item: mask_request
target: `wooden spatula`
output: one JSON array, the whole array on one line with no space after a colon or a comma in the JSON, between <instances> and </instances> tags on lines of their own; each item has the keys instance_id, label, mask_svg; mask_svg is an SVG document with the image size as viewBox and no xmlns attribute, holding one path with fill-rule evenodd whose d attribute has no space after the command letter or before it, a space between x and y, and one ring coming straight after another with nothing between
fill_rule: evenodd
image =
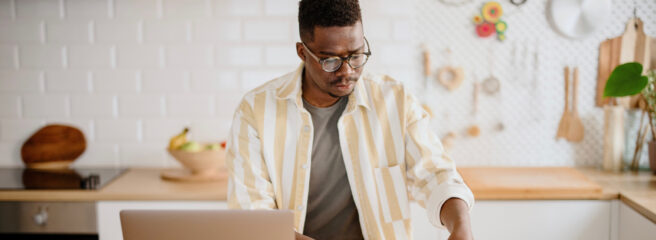
<instances>
[{"instance_id":1,"label":"wooden spatula","mask_svg":"<svg viewBox=\"0 0 656 240\"><path fill-rule=\"evenodd\" d=\"M578 77L578 67L574 67L574 74L572 94L572 109L569 114L569 120L567 134L567 140L575 142L582 142L584 135L584 129L583 124L579 116L577 109L577 99Z\"/></svg>"},{"instance_id":2,"label":"wooden spatula","mask_svg":"<svg viewBox=\"0 0 656 240\"><path fill-rule=\"evenodd\" d=\"M567 137L569 118L569 67L565 67L564 71L565 81L565 105L564 109L563 114L559 123L556 139L564 138L568 138Z\"/></svg>"}]
</instances>

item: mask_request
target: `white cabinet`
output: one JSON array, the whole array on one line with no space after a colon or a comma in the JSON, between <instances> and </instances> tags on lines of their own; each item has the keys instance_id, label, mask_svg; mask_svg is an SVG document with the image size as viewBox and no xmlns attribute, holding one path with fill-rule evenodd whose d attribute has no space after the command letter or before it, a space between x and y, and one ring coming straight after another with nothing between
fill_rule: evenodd
<instances>
[{"instance_id":1,"label":"white cabinet","mask_svg":"<svg viewBox=\"0 0 656 240\"><path fill-rule=\"evenodd\" d=\"M619 239L644 240L651 240L656 239L656 223L653 222L641 215L626 204L621 203L619 207Z\"/></svg>"},{"instance_id":2,"label":"white cabinet","mask_svg":"<svg viewBox=\"0 0 656 240\"><path fill-rule=\"evenodd\" d=\"M656 236L656 225L626 205L615 200L510 200L508 201L477 201L471 213L473 231L475 239L496 240L496 239L511 240L516 239L520 240L529 239L535 240L546 239L608 240L629 239L633 240L652 239ZM214 210L227 209L227 203L222 201L103 201L97 203L97 211L99 240L122 240L122 234L119 216L120 211L126 209L185 209L192 210L203 209ZM448 239L449 233L445 230L434 227L428 221L425 210L415 203L411 203L414 239L421 240Z\"/></svg>"},{"instance_id":3,"label":"white cabinet","mask_svg":"<svg viewBox=\"0 0 656 240\"><path fill-rule=\"evenodd\" d=\"M536 240L545 239L558 239L597 240L610 239L612 229L611 222L613 209L612 201L588 200L515 200L513 201L477 201L471 213L472 226L475 239L493 240L498 239L509 240L516 239L520 240L529 239ZM437 229L428 222L425 212L419 205L413 203L412 210L414 239L418 240L429 239L447 239L449 234L446 230Z\"/></svg>"},{"instance_id":4,"label":"white cabinet","mask_svg":"<svg viewBox=\"0 0 656 240\"><path fill-rule=\"evenodd\" d=\"M210 210L214 210L227 209L227 203L223 201L102 201L97 203L97 219L99 240L122 240L122 234L119 215L121 210L132 209L150 210L151 209L178 210L201 210L205 209Z\"/></svg>"}]
</instances>

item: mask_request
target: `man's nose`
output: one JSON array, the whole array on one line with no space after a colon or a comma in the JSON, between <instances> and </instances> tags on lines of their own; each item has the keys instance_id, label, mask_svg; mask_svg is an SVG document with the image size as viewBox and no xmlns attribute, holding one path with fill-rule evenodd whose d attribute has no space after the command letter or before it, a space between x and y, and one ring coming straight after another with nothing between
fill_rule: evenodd
<instances>
[{"instance_id":1,"label":"man's nose","mask_svg":"<svg viewBox=\"0 0 656 240\"><path fill-rule=\"evenodd\" d=\"M350 66L346 60L343 60L342 64L338 70L336 71L336 75L339 77L347 77L350 75L355 73L355 69L354 69Z\"/></svg>"}]
</instances>

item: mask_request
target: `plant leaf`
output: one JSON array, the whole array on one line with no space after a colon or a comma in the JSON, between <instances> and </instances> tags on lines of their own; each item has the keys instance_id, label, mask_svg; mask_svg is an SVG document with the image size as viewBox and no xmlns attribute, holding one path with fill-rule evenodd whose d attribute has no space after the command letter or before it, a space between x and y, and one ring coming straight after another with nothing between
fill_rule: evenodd
<instances>
[{"instance_id":1,"label":"plant leaf","mask_svg":"<svg viewBox=\"0 0 656 240\"><path fill-rule=\"evenodd\" d=\"M621 64L614 69L609 77L604 90L604 97L621 97L634 95L642 91L648 83L647 77L641 75L643 68L641 64L636 62L631 62L629 63Z\"/></svg>"}]
</instances>

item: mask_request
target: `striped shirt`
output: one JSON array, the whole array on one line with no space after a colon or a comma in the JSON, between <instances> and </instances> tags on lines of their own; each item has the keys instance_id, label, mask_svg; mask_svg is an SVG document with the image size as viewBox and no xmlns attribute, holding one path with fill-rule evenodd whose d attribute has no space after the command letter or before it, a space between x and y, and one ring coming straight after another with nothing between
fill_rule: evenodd
<instances>
[{"instance_id":1,"label":"striped shirt","mask_svg":"<svg viewBox=\"0 0 656 240\"><path fill-rule=\"evenodd\" d=\"M338 122L339 139L348 178L359 216L364 239L412 239L409 201L413 199L426 209L429 220L434 226L442 227L439 216L442 204L450 198L462 198L471 209L474 202L473 194L456 171L454 162L445 153L442 145L429 126L429 116L414 97L398 82L385 75L375 75L364 72L356 83L353 93L348 96L348 103ZM246 94L235 112L227 145L226 163L229 170L228 199L229 207L235 209L281 209L293 211L295 231L302 233L304 226L307 207L313 134L314 130L310 113L303 108L301 84L303 69L303 63L297 70L270 81Z\"/></svg>"}]
</instances>

